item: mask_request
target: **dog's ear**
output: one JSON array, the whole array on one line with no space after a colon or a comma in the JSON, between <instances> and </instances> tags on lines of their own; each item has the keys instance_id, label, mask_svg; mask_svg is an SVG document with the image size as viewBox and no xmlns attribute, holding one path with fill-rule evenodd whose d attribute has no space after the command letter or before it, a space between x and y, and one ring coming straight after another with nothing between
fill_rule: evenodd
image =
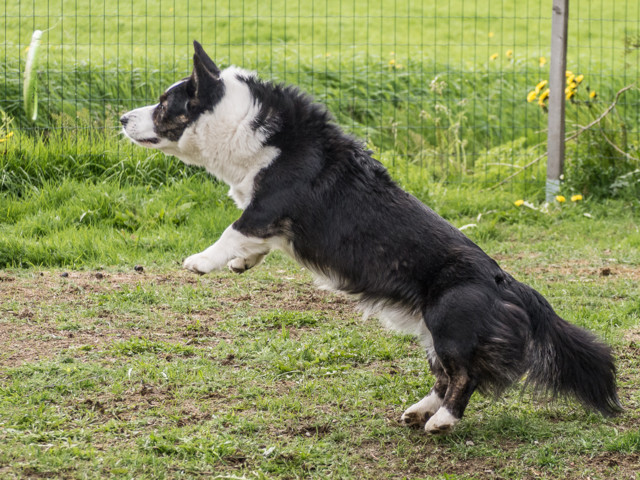
<instances>
[{"instance_id":1,"label":"dog's ear","mask_svg":"<svg viewBox=\"0 0 640 480\"><path fill-rule=\"evenodd\" d=\"M202 73L206 72L215 77L219 77L220 73L219 69L207 54L204 50L202 46L199 42L194 40L194 68L197 68L202 71L197 73Z\"/></svg>"},{"instance_id":2,"label":"dog's ear","mask_svg":"<svg viewBox=\"0 0 640 480\"><path fill-rule=\"evenodd\" d=\"M195 94L202 93L212 86L220 80L220 70L211 59L204 50L200 42L194 41L193 71L191 79L195 92Z\"/></svg>"}]
</instances>

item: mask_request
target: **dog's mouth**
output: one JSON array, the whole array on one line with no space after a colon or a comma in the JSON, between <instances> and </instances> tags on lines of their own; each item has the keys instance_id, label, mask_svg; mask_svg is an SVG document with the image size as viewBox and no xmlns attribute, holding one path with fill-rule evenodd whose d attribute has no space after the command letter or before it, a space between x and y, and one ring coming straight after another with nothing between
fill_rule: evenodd
<instances>
[{"instance_id":1,"label":"dog's mouth","mask_svg":"<svg viewBox=\"0 0 640 480\"><path fill-rule=\"evenodd\" d=\"M122 128L121 132L124 136L128 138L135 143L144 146L151 146L156 145L160 143L160 138L156 137L137 138L133 136L128 132L127 132L126 128Z\"/></svg>"},{"instance_id":2,"label":"dog's mouth","mask_svg":"<svg viewBox=\"0 0 640 480\"><path fill-rule=\"evenodd\" d=\"M152 137L154 138L139 139L135 139L135 141L141 144L147 144L154 145L159 143L160 141L160 139L156 137Z\"/></svg>"}]
</instances>

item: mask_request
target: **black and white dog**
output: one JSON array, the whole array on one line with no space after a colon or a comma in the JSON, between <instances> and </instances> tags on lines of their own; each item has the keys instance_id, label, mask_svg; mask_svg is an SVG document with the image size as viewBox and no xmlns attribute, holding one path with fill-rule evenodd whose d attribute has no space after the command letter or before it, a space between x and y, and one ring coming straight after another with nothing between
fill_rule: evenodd
<instances>
[{"instance_id":1,"label":"black and white dog","mask_svg":"<svg viewBox=\"0 0 640 480\"><path fill-rule=\"evenodd\" d=\"M342 132L325 109L295 88L261 81L251 72L232 67L221 71L195 41L193 75L167 88L157 104L132 110L121 117L125 135L137 144L177 156L186 163L201 166L230 186L230 195L244 212L211 247L184 260L184 267L201 275L226 266L239 273L257 265L273 249L280 249L310 269L324 286L356 296L367 315L375 315L391 329L417 335L426 349L430 366L437 380L427 397L405 410L401 421L433 433L449 431L461 418L474 390L498 394L526 374L526 382L556 395L571 394L588 407L610 415L621 410L616 391L615 365L610 349L586 331L562 320L538 292L514 279L462 233L393 182L385 168L373 158L362 143Z\"/></svg>"}]
</instances>

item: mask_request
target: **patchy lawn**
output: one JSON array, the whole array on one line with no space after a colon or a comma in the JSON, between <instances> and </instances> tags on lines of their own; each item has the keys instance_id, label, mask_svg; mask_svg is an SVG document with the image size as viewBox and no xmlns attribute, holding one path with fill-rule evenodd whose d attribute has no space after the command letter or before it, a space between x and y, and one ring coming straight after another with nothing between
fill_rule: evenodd
<instances>
[{"instance_id":1,"label":"patchy lawn","mask_svg":"<svg viewBox=\"0 0 640 480\"><path fill-rule=\"evenodd\" d=\"M639 400L640 330L636 323L640 308L632 286L638 284L640 269L629 264L586 259L576 264L553 264L527 256L499 254L501 264L542 291L569 320L592 327L615 346L619 369L620 397L627 411L616 419L605 419L571 402L552 403L516 388L498 401L475 394L464 419L452 435L434 438L397 423L403 409L425 395L433 381L424 354L412 338L383 331L374 320L363 321L350 300L315 289L308 273L277 254L264 265L241 276L226 273L200 277L179 270L146 268L142 270L8 270L0 273L0 476L4 478L399 478L551 478L636 479L640 468Z\"/></svg>"}]
</instances>

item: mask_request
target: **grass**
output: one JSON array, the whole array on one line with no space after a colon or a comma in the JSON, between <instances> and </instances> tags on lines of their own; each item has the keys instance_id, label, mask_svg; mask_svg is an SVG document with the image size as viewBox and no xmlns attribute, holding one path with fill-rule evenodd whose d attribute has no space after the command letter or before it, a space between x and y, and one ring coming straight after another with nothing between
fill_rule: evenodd
<instances>
[{"instance_id":1,"label":"grass","mask_svg":"<svg viewBox=\"0 0 640 480\"><path fill-rule=\"evenodd\" d=\"M0 378L1 470L4 477L125 478L188 478L206 476L225 478L424 478L636 478L638 455L638 348L637 256L611 259L626 250L620 243L607 253L572 236L553 249L531 244L533 228L517 223L501 228L510 240L487 242L502 264L546 294L564 316L599 333L615 346L620 374L620 393L627 410L624 416L608 421L569 402L549 403L516 389L497 401L475 395L462 424L448 437L430 437L397 424L400 412L427 391L432 381L423 353L412 338L382 331L375 321L362 321L347 300L313 289L307 273L277 253L256 270L239 277L228 273L196 277L167 265L147 266L142 274L124 267L76 270L62 278L60 269L5 270L2 276L0 319L3 373ZM513 252L505 254L497 246L510 243ZM611 269L612 275L602 276L603 265Z\"/></svg>"},{"instance_id":2,"label":"grass","mask_svg":"<svg viewBox=\"0 0 640 480\"><path fill-rule=\"evenodd\" d=\"M119 2L115 11L109 11L106 2L79 4L72 0L59 0L48 4L6 4L2 11L7 23L6 49L12 53L15 46L28 44L34 28L46 29L50 48L46 59L57 64L75 64L84 59L98 65L118 60L125 66L170 65L186 68L192 40L198 37L214 48L216 58L237 63L239 58L249 66L262 64L262 57L276 54L289 57L294 72L297 58L310 58L328 53L338 57L352 57L354 47L365 54L385 56L392 50L403 59L418 54L432 62L464 67L479 59L486 59L497 50L501 56L508 47L522 47L532 59L549 54L551 1L496 5L484 0L470 3L458 0L432 6L407 0L358 2L354 0L315 2L295 2L287 0L220 2L213 5L201 0L180 3L155 0ZM634 38L633 20L638 18L638 6L632 2L618 2L612 5L604 0L588 1L581 0L572 8L570 31L577 41L570 44L570 56L589 66L623 68L627 59L616 54L633 45ZM627 21L627 30L622 32L600 27L600 22ZM603 49L599 56L585 50L593 44Z\"/></svg>"},{"instance_id":3,"label":"grass","mask_svg":"<svg viewBox=\"0 0 640 480\"><path fill-rule=\"evenodd\" d=\"M5 42L0 47L1 67L0 106L13 120L14 127L37 138L79 131L82 163L92 163L83 155L112 148L119 115L130 108L155 101L164 88L190 72L191 40L199 38L222 67L233 64L257 70L264 78L296 84L328 106L340 123L401 166L406 177L416 165L431 178L459 182L472 180L487 187L543 153L547 116L536 103L526 104L527 93L548 76L548 62L541 67L539 57L549 58L551 1L496 6L485 0L470 3L457 0L432 7L405 0L360 3L350 0L305 3L282 0L207 3L199 0L179 4L156 0L119 2L113 15L103 2L79 5L77 1L61 0L51 3L12 3L4 6ZM567 105L569 131L594 119L607 107L617 91L638 78L638 54L638 6L633 2L598 2L580 2L572 8L568 68L586 76L575 101ZM596 195L636 195L635 180L623 176L639 167L607 144L599 130L587 141L569 147L568 169L595 171L591 176L570 175L573 190ZM35 28L51 29L45 34L40 72L40 119L34 124L25 119L20 99L24 51ZM610 123L602 127L611 139L634 158L638 149L638 89L627 92ZM534 190L545 180L541 163L518 180ZM598 98L588 101L588 89L598 92ZM625 26L618 29L601 28L611 23Z\"/></svg>"},{"instance_id":4,"label":"grass","mask_svg":"<svg viewBox=\"0 0 640 480\"><path fill-rule=\"evenodd\" d=\"M475 395L462 423L452 435L432 438L397 423L402 410L425 394L432 382L424 354L412 338L384 332L374 320L362 321L350 301L315 289L307 272L279 253L271 254L263 265L241 276L225 273L199 277L179 270L180 259L208 245L238 213L218 184L199 174L174 178L153 188L113 181L91 183L70 177L26 191L21 197L3 196L0 244L4 269L0 275L0 441L0 477L121 478L440 478L638 478L638 349L640 345L638 286L640 241L637 200L553 204L547 213L514 205L511 192L483 193L476 188L404 182L411 189L457 226L477 224L465 231L511 273L540 290L566 319L594 331L615 347L625 415L607 420L570 402L551 402L515 388L498 401ZM189 206L180 214L174 213L180 204Z\"/></svg>"},{"instance_id":5,"label":"grass","mask_svg":"<svg viewBox=\"0 0 640 480\"><path fill-rule=\"evenodd\" d=\"M569 147L565 195L584 193L583 201L543 206L544 169L540 166L501 190L482 189L539 155L546 115L537 105L525 103L526 94L547 72L538 59L548 54L550 4L514 6L452 1L429 9L417 2L353 2L198 2L120 2L116 4L63 1L5 3L0 97L0 478L405 478L420 479L637 478L640 461L639 415L640 221L635 165L617 153L594 130ZM422 397L433 383L424 354L412 338L383 331L375 320L363 321L350 300L314 289L309 273L276 251L259 267L240 276L225 272L199 277L180 270L181 259L208 246L240 214L222 186L201 171L123 141L116 131L120 112L154 100L164 87L188 73L192 38L201 39L222 66L232 63L259 70L263 77L297 83L329 107L343 126L366 140L395 179L477 242L509 272L542 292L564 318L593 331L613 346L618 360L620 395L626 410L623 416L607 420L570 402L552 402L516 387L498 400L475 395L462 423L449 437L430 437L397 424L402 410ZM626 30L602 29L594 17L610 22L637 18L637 4L580 2L572 6L570 64L600 96L598 102L569 103L569 131L597 117L617 90L637 76L634 22L625 21ZM19 100L24 49L34 28L49 28L40 75L41 116L36 124L27 123ZM631 154L637 153L637 93L634 89L601 127Z\"/></svg>"}]
</instances>

